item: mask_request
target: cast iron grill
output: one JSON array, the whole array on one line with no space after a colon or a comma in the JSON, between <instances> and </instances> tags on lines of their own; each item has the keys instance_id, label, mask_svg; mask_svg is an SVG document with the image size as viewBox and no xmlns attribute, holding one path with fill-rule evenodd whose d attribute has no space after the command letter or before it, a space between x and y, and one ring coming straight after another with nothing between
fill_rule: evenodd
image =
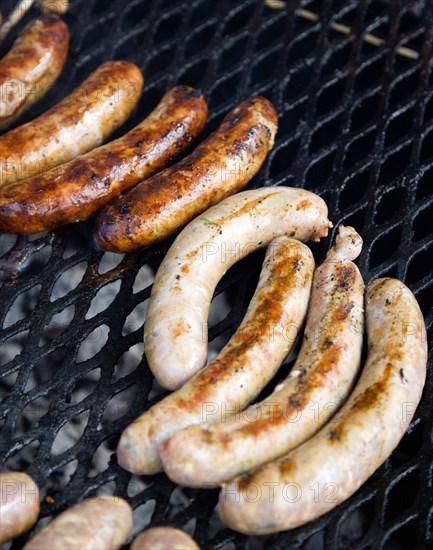
<instances>
[{"instance_id":1,"label":"cast iron grill","mask_svg":"<svg viewBox=\"0 0 433 550\"><path fill-rule=\"evenodd\" d=\"M412 288L421 304L431 339L433 300L431 275L433 264L433 186L433 137L432 4L427 1L338 0L302 1L288 0L283 8L270 8L260 0L131 0L73 0L67 17L73 39L66 69L52 92L25 117L30 119L73 89L88 73L108 58L126 58L138 64L146 77L144 95L134 115L118 134L132 127L152 109L167 88L178 82L203 88L211 110L208 131L216 126L226 111L247 95L264 94L278 109L280 128L274 149L250 187L274 184L303 186L323 196L328 203L332 222L351 224L363 235L365 245L359 264L366 282L383 275L398 276ZM81 223L29 241L4 234L0 239L4 277L0 293L1 310L0 353L0 466L29 472L43 490L42 519L51 516L87 497L107 491L126 497L135 509L136 530L161 523L186 528L204 548L407 548L425 548L433 545L432 452L431 377L412 427L392 456L352 498L322 518L296 530L269 537L244 537L225 528L214 513L218 492L180 489L162 475L142 479L130 475L117 466L114 450L121 430L161 396L142 356L142 326L153 275L171 241L125 257L97 252L90 242L91 223ZM229 310L210 328L210 338L220 344L231 335L243 316L257 278L261 257L256 253L231 270L218 287L217 296L224 294ZM320 15L317 22L299 16L299 7ZM323 258L330 239L313 248L318 259ZM376 46L362 39L367 32L384 40ZM418 53L417 57L401 55L401 46ZM351 28L349 35L338 31L337 22ZM26 535L12 544L13 549L22 548ZM8 49L16 29L0 52ZM23 269L14 276L13 269L19 265ZM36 15L33 8L25 19ZM3 2L8 10L14 2Z\"/></svg>"}]
</instances>

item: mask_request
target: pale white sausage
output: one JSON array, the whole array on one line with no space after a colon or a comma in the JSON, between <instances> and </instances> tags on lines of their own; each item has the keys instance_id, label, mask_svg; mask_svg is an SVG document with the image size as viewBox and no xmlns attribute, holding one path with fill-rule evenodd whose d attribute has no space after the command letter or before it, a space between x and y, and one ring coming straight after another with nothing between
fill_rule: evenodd
<instances>
[{"instance_id":1,"label":"pale white sausage","mask_svg":"<svg viewBox=\"0 0 433 550\"><path fill-rule=\"evenodd\" d=\"M151 369L159 383L164 387L173 390L180 387L205 365L207 357L207 323L211 299L217 284L226 271L236 262L255 250L268 245L271 240L285 234L300 240L318 240L326 235L330 226L325 202L318 196L303 189L284 187L267 187L243 192L228 198L205 212L187 225L174 242L157 272L148 306L144 334L145 352Z\"/></svg>"},{"instance_id":2,"label":"pale white sausage","mask_svg":"<svg viewBox=\"0 0 433 550\"><path fill-rule=\"evenodd\" d=\"M83 502L65 511L58 516L24 546L24 550L116 550L126 543L130 531L132 527L132 511L128 503L119 497L101 496Z\"/></svg>"}]
</instances>

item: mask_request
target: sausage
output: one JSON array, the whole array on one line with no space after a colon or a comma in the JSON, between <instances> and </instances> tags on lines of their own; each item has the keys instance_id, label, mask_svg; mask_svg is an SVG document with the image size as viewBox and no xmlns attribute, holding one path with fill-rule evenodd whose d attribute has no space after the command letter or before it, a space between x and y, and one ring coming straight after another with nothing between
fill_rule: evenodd
<instances>
[{"instance_id":1,"label":"sausage","mask_svg":"<svg viewBox=\"0 0 433 550\"><path fill-rule=\"evenodd\" d=\"M108 207L98 216L94 229L94 239L97 246L105 251L128 252L152 244L165 238L180 228L205 209L241 188L257 173L268 152L272 148L277 127L277 115L271 103L263 97L255 97L244 101L227 114L219 128L205 140L188 156L173 166L139 185Z\"/></svg>"},{"instance_id":2,"label":"sausage","mask_svg":"<svg viewBox=\"0 0 433 550\"><path fill-rule=\"evenodd\" d=\"M0 129L7 127L23 113L44 96L58 78L63 68L69 48L69 33L67 25L55 14L41 15L27 24L13 44L11 49L0 61Z\"/></svg>"},{"instance_id":3,"label":"sausage","mask_svg":"<svg viewBox=\"0 0 433 550\"><path fill-rule=\"evenodd\" d=\"M271 533L299 526L320 516L348 498L365 482L386 459L397 445L408 427L421 396L426 374L427 350L425 327L421 311L413 295L403 283L395 279L383 278L373 282L367 290L366 315L368 342L368 357L361 377L348 401L329 424L311 439L279 460L267 464L255 471L236 478L224 486L220 494L219 511L224 523L237 531L249 534Z\"/></svg>"},{"instance_id":4,"label":"sausage","mask_svg":"<svg viewBox=\"0 0 433 550\"><path fill-rule=\"evenodd\" d=\"M5 543L15 538L24 533L32 527L38 518L40 506L39 501L39 490L35 482L27 474L16 472L4 472L0 474L0 493L1 497L0 508L0 545Z\"/></svg>"},{"instance_id":5,"label":"sausage","mask_svg":"<svg viewBox=\"0 0 433 550\"><path fill-rule=\"evenodd\" d=\"M156 527L154 528L146 529L136 538L131 546L131 550L200 550L199 547L191 537L184 532L178 529L167 527Z\"/></svg>"},{"instance_id":6,"label":"sausage","mask_svg":"<svg viewBox=\"0 0 433 550\"><path fill-rule=\"evenodd\" d=\"M0 185L6 185L35 175L50 169L94 148L102 143L116 129L123 124L130 115L140 96L143 84L143 78L138 66L126 61L108 61L95 70L86 80L69 95L50 109L31 121L8 132L0 137Z\"/></svg>"},{"instance_id":7,"label":"sausage","mask_svg":"<svg viewBox=\"0 0 433 550\"><path fill-rule=\"evenodd\" d=\"M24 546L24 550L75 550L79 549L94 550L116 550L126 543L130 531L132 527L132 511L128 503L119 497L101 496L83 502L63 512L44 528Z\"/></svg>"},{"instance_id":8,"label":"sausage","mask_svg":"<svg viewBox=\"0 0 433 550\"><path fill-rule=\"evenodd\" d=\"M358 372L361 356L364 314L363 310L364 286L362 278L356 266L351 261L359 255L362 245L362 239L353 228L340 226L335 245L330 250L324 262L315 272L303 343L296 362L287 378L265 400L218 424L209 426L192 426L176 433L161 445L160 453L164 469L169 477L183 486L201 487L220 484L282 455L305 441L320 429L348 397Z\"/></svg>"},{"instance_id":9,"label":"sausage","mask_svg":"<svg viewBox=\"0 0 433 550\"><path fill-rule=\"evenodd\" d=\"M70 222L85 220L119 194L165 166L189 146L203 129L207 115L207 106L202 94L187 86L178 86L167 92L158 106L146 119L124 136L56 168L23 181L8 185L0 190L0 227L3 231L22 234L35 233L60 226Z\"/></svg>"},{"instance_id":10,"label":"sausage","mask_svg":"<svg viewBox=\"0 0 433 550\"><path fill-rule=\"evenodd\" d=\"M258 248L267 246L272 239L285 234L301 240L317 240L326 235L330 224L327 218L327 206L321 198L305 190L285 187L267 187L240 193L221 202L190 223L175 240L157 272L147 310L144 334L145 351L150 368L160 384L164 387L172 390L181 387L191 376L205 365L207 357L207 322L211 299L218 281L233 264Z\"/></svg>"},{"instance_id":11,"label":"sausage","mask_svg":"<svg viewBox=\"0 0 433 550\"><path fill-rule=\"evenodd\" d=\"M190 425L207 421L215 422L235 411L243 409L259 392L273 376L289 352L306 313L314 268L314 259L307 246L284 235L273 241L267 251L257 288L241 325L214 361L199 372L179 390L168 396L142 415L122 433L117 452L119 465L136 474L152 474L161 470L161 463L157 446L176 431Z\"/></svg>"}]
</instances>

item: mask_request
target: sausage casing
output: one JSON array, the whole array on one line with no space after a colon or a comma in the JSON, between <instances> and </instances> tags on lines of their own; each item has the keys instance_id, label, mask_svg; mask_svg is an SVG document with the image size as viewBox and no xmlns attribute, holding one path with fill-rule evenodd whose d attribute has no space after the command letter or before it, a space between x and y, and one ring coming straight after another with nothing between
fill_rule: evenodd
<instances>
[{"instance_id":1,"label":"sausage casing","mask_svg":"<svg viewBox=\"0 0 433 550\"><path fill-rule=\"evenodd\" d=\"M83 502L63 512L44 528L24 546L24 550L75 550L79 549L94 550L115 550L125 544L132 526L132 511L127 502L118 497L101 496Z\"/></svg>"},{"instance_id":2,"label":"sausage casing","mask_svg":"<svg viewBox=\"0 0 433 550\"><path fill-rule=\"evenodd\" d=\"M161 457L164 469L171 479L184 486L200 487L220 484L278 457L305 441L320 429L348 397L358 373L361 357L364 317L363 303L364 297L364 284L358 269L352 262L361 251L362 240L353 228L340 226L335 245L330 249L324 262L315 271L303 343L296 362L287 378L277 386L274 392L260 403L251 406L239 415L230 417L226 421L208 426L196 425L177 432L161 446Z\"/></svg>"},{"instance_id":3,"label":"sausage casing","mask_svg":"<svg viewBox=\"0 0 433 550\"><path fill-rule=\"evenodd\" d=\"M273 376L291 349L307 310L315 259L307 246L284 235L272 242L267 250L258 285L241 325L214 361L202 370L181 388L158 403L129 426L122 434L117 451L119 464L133 473L150 474L162 470L158 446L176 431L190 425L206 421L215 422L241 410L252 400Z\"/></svg>"},{"instance_id":4,"label":"sausage casing","mask_svg":"<svg viewBox=\"0 0 433 550\"><path fill-rule=\"evenodd\" d=\"M63 68L69 48L69 33L67 25L56 15L48 14L39 17L31 21L21 32L9 51L0 61L0 129L7 127L24 112L45 95L57 79Z\"/></svg>"},{"instance_id":5,"label":"sausage casing","mask_svg":"<svg viewBox=\"0 0 433 550\"><path fill-rule=\"evenodd\" d=\"M368 357L360 379L348 401L327 426L311 439L275 462L268 463L257 470L236 478L224 486L220 495L219 510L223 521L232 528L243 533L262 534L294 528L320 516L348 498L365 482L386 459L397 445L408 427L421 396L426 374L427 352L425 325L418 303L408 288L398 280L386 278L376 280L367 288L366 317L368 341Z\"/></svg>"},{"instance_id":6,"label":"sausage casing","mask_svg":"<svg viewBox=\"0 0 433 550\"><path fill-rule=\"evenodd\" d=\"M330 224L327 218L327 208L325 202L318 196L305 190L285 187L268 187L243 192L228 198L193 220L180 234L171 247L157 272L147 310L144 334L145 351L150 368L160 384L169 389L178 389L195 373L205 365L207 357L207 321L212 297L217 284L226 271L236 262L255 250L266 246L276 237L286 234L300 240L317 240L326 235Z\"/></svg>"},{"instance_id":7,"label":"sausage casing","mask_svg":"<svg viewBox=\"0 0 433 550\"><path fill-rule=\"evenodd\" d=\"M143 84L143 78L140 70L135 64L125 61L107 61L89 75L87 79L70 94L47 111L31 121L8 132L0 137L0 186L35 176L70 160L98 146L129 117L139 99Z\"/></svg>"},{"instance_id":8,"label":"sausage casing","mask_svg":"<svg viewBox=\"0 0 433 550\"><path fill-rule=\"evenodd\" d=\"M154 528L146 529L136 538L131 546L131 550L199 550L199 547L191 537L184 532L178 529L167 527L156 527Z\"/></svg>"},{"instance_id":9,"label":"sausage casing","mask_svg":"<svg viewBox=\"0 0 433 550\"><path fill-rule=\"evenodd\" d=\"M242 102L226 116L219 128L198 146L190 155L171 167L137 186L103 211L97 219L94 230L94 238L97 245L103 250L126 252L152 244L167 237L208 207L241 188L257 173L268 152L272 148L277 127L277 115L271 103L263 97L257 97Z\"/></svg>"},{"instance_id":10,"label":"sausage casing","mask_svg":"<svg viewBox=\"0 0 433 550\"><path fill-rule=\"evenodd\" d=\"M40 505L39 500L39 489L33 480L27 474L16 472L5 472L0 474L0 545L15 538L29 530L33 526L37 519L39 512Z\"/></svg>"},{"instance_id":11,"label":"sausage casing","mask_svg":"<svg viewBox=\"0 0 433 550\"><path fill-rule=\"evenodd\" d=\"M100 147L65 164L26 180L9 185L0 190L0 228L4 231L12 233L35 233L69 223L86 219L119 194L165 166L188 147L203 129L207 116L207 105L202 95L190 87L178 86L167 92L155 110L141 123L121 138Z\"/></svg>"}]
</instances>

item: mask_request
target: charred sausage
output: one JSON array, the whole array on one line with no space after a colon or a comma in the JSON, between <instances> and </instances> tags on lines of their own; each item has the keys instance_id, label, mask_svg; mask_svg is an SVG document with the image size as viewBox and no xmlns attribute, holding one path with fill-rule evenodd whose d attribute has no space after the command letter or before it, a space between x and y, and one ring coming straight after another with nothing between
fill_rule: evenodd
<instances>
[{"instance_id":1,"label":"charred sausage","mask_svg":"<svg viewBox=\"0 0 433 550\"><path fill-rule=\"evenodd\" d=\"M182 485L200 487L220 484L282 455L308 439L321 428L346 399L352 388L360 366L364 315L363 309L364 285L358 269L351 261L359 255L363 242L353 228L340 226L335 245L330 250L324 262L314 273L313 285L303 343L296 362L287 378L264 401L249 407L238 416L232 416L224 422L208 426L192 426L176 433L161 445L161 457L164 469L170 478Z\"/></svg>"},{"instance_id":2,"label":"charred sausage","mask_svg":"<svg viewBox=\"0 0 433 550\"><path fill-rule=\"evenodd\" d=\"M278 460L267 464L255 471L236 478L224 486L220 495L219 510L223 521L233 529L248 534L265 534L293 528L317 518L351 496L375 471L386 459L397 445L407 429L421 397L426 375L427 349L424 321L418 303L408 288L398 280L386 278L374 281L367 290L366 315L368 342L368 356L362 375L351 396L329 425L308 441Z\"/></svg>"},{"instance_id":3,"label":"charred sausage","mask_svg":"<svg viewBox=\"0 0 433 550\"><path fill-rule=\"evenodd\" d=\"M223 275L233 264L258 248L267 246L272 239L285 234L301 240L317 240L326 235L330 224L327 218L327 206L321 198L305 190L285 187L267 187L240 193L221 202L190 223L179 235L169 250L156 275L147 311L144 335L145 351L150 368L161 385L169 389L178 389L195 373L205 365L207 357L207 321L211 301L216 285Z\"/></svg>"},{"instance_id":4,"label":"charred sausage","mask_svg":"<svg viewBox=\"0 0 433 550\"><path fill-rule=\"evenodd\" d=\"M57 79L63 68L69 48L69 33L67 25L56 15L50 14L40 16L29 23L18 36L8 53L0 61L0 129L7 127L24 112L43 97Z\"/></svg>"},{"instance_id":5,"label":"charred sausage","mask_svg":"<svg viewBox=\"0 0 433 550\"><path fill-rule=\"evenodd\" d=\"M32 527L36 521L39 513L40 504L39 501L39 489L33 480L27 474L16 472L5 472L0 474L0 545L15 538L24 533Z\"/></svg>"},{"instance_id":6,"label":"charred sausage","mask_svg":"<svg viewBox=\"0 0 433 550\"><path fill-rule=\"evenodd\" d=\"M241 188L257 173L268 152L272 148L277 127L277 115L271 103L263 97L257 97L242 102L226 116L219 128L205 140L188 156L173 166L140 184L101 213L96 222L94 230L95 243L103 250L127 252L152 244L165 238L180 228L205 209Z\"/></svg>"},{"instance_id":7,"label":"charred sausage","mask_svg":"<svg viewBox=\"0 0 433 550\"><path fill-rule=\"evenodd\" d=\"M76 550L80 549L93 550L116 550L125 544L132 526L132 511L129 505L122 499L118 497L101 496L83 502L65 511L58 516L24 546L24 550Z\"/></svg>"},{"instance_id":8,"label":"charred sausage","mask_svg":"<svg viewBox=\"0 0 433 550\"><path fill-rule=\"evenodd\" d=\"M4 185L28 178L50 169L98 146L129 117L140 96L143 84L143 78L138 66L126 61L108 61L95 70L79 87L57 104L35 119L6 133L0 137L0 185Z\"/></svg>"},{"instance_id":9,"label":"charred sausage","mask_svg":"<svg viewBox=\"0 0 433 550\"><path fill-rule=\"evenodd\" d=\"M205 421L216 422L230 413L242 410L259 392L273 376L289 352L306 315L315 260L307 246L284 235L272 242L267 251L257 288L241 325L214 361L195 376L180 389L158 403L129 426L122 434L117 451L119 464L135 474L151 474L162 470L158 449L159 444L176 431L187 426Z\"/></svg>"},{"instance_id":10,"label":"charred sausage","mask_svg":"<svg viewBox=\"0 0 433 550\"><path fill-rule=\"evenodd\" d=\"M65 164L26 180L9 185L0 190L0 228L4 231L12 233L35 233L69 223L86 219L119 194L167 165L175 157L187 148L203 129L207 115L206 102L201 94L186 86L178 86L167 92L158 106L145 120L121 138L100 147Z\"/></svg>"}]
</instances>

